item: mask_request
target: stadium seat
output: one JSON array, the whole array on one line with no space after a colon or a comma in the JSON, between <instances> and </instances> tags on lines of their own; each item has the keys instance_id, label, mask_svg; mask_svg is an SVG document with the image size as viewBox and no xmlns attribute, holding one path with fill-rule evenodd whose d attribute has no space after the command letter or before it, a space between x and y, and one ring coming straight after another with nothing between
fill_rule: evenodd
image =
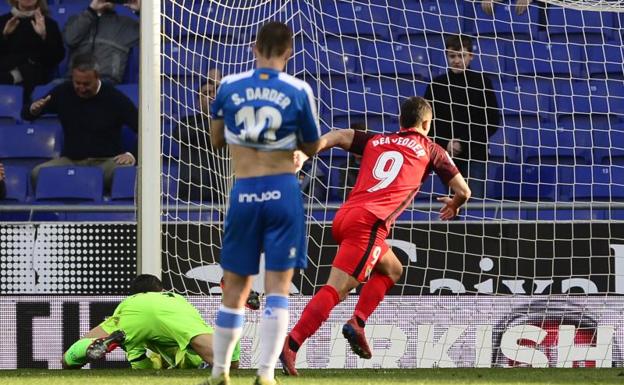
<instances>
[{"instance_id":1,"label":"stadium seat","mask_svg":"<svg viewBox=\"0 0 624 385\"><path fill-rule=\"evenodd\" d=\"M613 41L609 41L604 44L588 45L586 48L586 53L588 64L588 71L591 77L624 78L624 48L619 40L615 40Z\"/></svg>"},{"instance_id":2,"label":"stadium seat","mask_svg":"<svg viewBox=\"0 0 624 385\"><path fill-rule=\"evenodd\" d=\"M209 2L198 1L194 2L184 2L168 1L163 3L163 19L162 26L166 35L183 38L189 37L198 38L197 33L201 32L201 38L209 38L225 44L230 42L241 33L240 28L231 27L221 23L215 23L214 20L241 20L239 19L230 19L235 9L234 7L214 6Z\"/></svg>"},{"instance_id":3,"label":"stadium seat","mask_svg":"<svg viewBox=\"0 0 624 385\"><path fill-rule=\"evenodd\" d=\"M34 89L31 97L33 101L46 97L51 91L54 88L63 82L63 80L59 80L61 81L53 81L44 85L40 85L35 87L35 89Z\"/></svg>"},{"instance_id":4,"label":"stadium seat","mask_svg":"<svg viewBox=\"0 0 624 385\"><path fill-rule=\"evenodd\" d=\"M356 81L351 81L344 75L337 75L335 76L323 76L321 79L322 84L320 92L321 112L324 116L331 116L357 114L366 114L366 109L364 92L364 84L361 78Z\"/></svg>"},{"instance_id":5,"label":"stadium seat","mask_svg":"<svg viewBox=\"0 0 624 385\"><path fill-rule=\"evenodd\" d=\"M172 43L166 43L163 45L162 64L162 74L175 77L186 76L193 74L203 74L208 73L209 66L208 59L202 52L205 48L208 52L208 48L204 47L203 41L199 42L192 42L189 40L181 40L183 41ZM234 58L239 61L243 56L228 56L228 53L236 55L232 49L227 49L223 46L216 48L217 44L214 44L215 56L215 60L225 62L231 61Z\"/></svg>"},{"instance_id":6,"label":"stadium seat","mask_svg":"<svg viewBox=\"0 0 624 385\"><path fill-rule=\"evenodd\" d=\"M139 80L140 55L140 51L138 45L131 48L131 49L129 54L124 76L122 82L128 84L138 84Z\"/></svg>"},{"instance_id":7,"label":"stadium seat","mask_svg":"<svg viewBox=\"0 0 624 385\"><path fill-rule=\"evenodd\" d=\"M520 145L519 133L520 129L516 127L512 127L504 124L488 139L488 150L489 160L495 162L503 162L507 161L515 163L519 163Z\"/></svg>"},{"instance_id":8,"label":"stadium seat","mask_svg":"<svg viewBox=\"0 0 624 385\"><path fill-rule=\"evenodd\" d=\"M166 161L163 161L161 179L161 185L162 197L164 202L175 202L178 198L178 183L180 179L178 163L170 158Z\"/></svg>"},{"instance_id":9,"label":"stadium seat","mask_svg":"<svg viewBox=\"0 0 624 385\"><path fill-rule=\"evenodd\" d=\"M593 155L594 163L598 165L619 165L624 164L624 131L612 130L609 131L597 130L592 131L593 143Z\"/></svg>"},{"instance_id":10,"label":"stadium seat","mask_svg":"<svg viewBox=\"0 0 624 385\"><path fill-rule=\"evenodd\" d=\"M398 85L396 80L385 77L366 77L364 81L365 103L365 111L368 113L391 114L398 115L399 111L400 101L398 95Z\"/></svg>"},{"instance_id":11,"label":"stadium seat","mask_svg":"<svg viewBox=\"0 0 624 385\"><path fill-rule=\"evenodd\" d=\"M5 175L6 197L4 201L9 201L21 203L26 202L28 191L28 185L30 169L27 167L5 165Z\"/></svg>"},{"instance_id":12,"label":"stadium seat","mask_svg":"<svg viewBox=\"0 0 624 385\"><path fill-rule=\"evenodd\" d=\"M581 47L577 45L570 45L558 43L546 43L538 41L520 41L518 40L509 45L506 60L505 67L510 73L512 68L516 68L519 75L525 74L530 75L538 74L550 76L571 76L577 78L582 77L585 71L585 60Z\"/></svg>"},{"instance_id":13,"label":"stadium seat","mask_svg":"<svg viewBox=\"0 0 624 385\"><path fill-rule=\"evenodd\" d=\"M471 31L476 35L493 35L498 36L513 35L517 38L528 39L532 36L537 36L539 23L539 12L538 8L534 6L530 6L527 12L521 15L517 15L514 8L507 3L494 7L494 16L487 15L481 8L480 2L464 2L466 18L466 30Z\"/></svg>"},{"instance_id":14,"label":"stadium seat","mask_svg":"<svg viewBox=\"0 0 624 385\"><path fill-rule=\"evenodd\" d=\"M602 35L606 39L611 38L618 34L618 30L619 26L616 13L610 12L581 11L569 8L557 7L547 7L546 18L547 32L551 39L565 39L570 42L570 36L584 36L586 38L590 35Z\"/></svg>"},{"instance_id":15,"label":"stadium seat","mask_svg":"<svg viewBox=\"0 0 624 385\"><path fill-rule=\"evenodd\" d=\"M415 198L416 201L435 201L436 198L442 196L446 196L449 194L449 190L435 173L433 173L427 177L425 181L420 187L419 191Z\"/></svg>"},{"instance_id":16,"label":"stadium seat","mask_svg":"<svg viewBox=\"0 0 624 385\"><path fill-rule=\"evenodd\" d=\"M552 93L552 88L550 82L538 82L535 78L521 77L511 82L508 81L501 84L501 93L497 93L497 97L500 94L499 105L502 111L506 115L538 115L541 117L547 115L552 109L553 102Z\"/></svg>"},{"instance_id":17,"label":"stadium seat","mask_svg":"<svg viewBox=\"0 0 624 385\"><path fill-rule=\"evenodd\" d=\"M432 75L430 70L428 48L412 44L405 44L405 41L392 44L388 44L387 47L394 55L382 55L377 60L377 64L379 69L379 73L392 75L396 74L403 75L410 75L420 79L431 79ZM364 43L361 46L363 52L368 52L369 45ZM378 50L383 50L383 47L378 43L375 48ZM373 61L366 61L363 66L367 64Z\"/></svg>"},{"instance_id":18,"label":"stadium seat","mask_svg":"<svg viewBox=\"0 0 624 385\"><path fill-rule=\"evenodd\" d=\"M386 11L377 7L370 7L369 5L343 2L335 2L333 3L326 3L320 14L321 20L325 33L336 35L344 35L358 37L364 39L370 39L379 38L388 41L391 33L389 26L388 16ZM377 13L376 17L373 13Z\"/></svg>"},{"instance_id":19,"label":"stadium seat","mask_svg":"<svg viewBox=\"0 0 624 385\"><path fill-rule=\"evenodd\" d=\"M314 60L306 60L305 65L307 70L313 74L327 75L346 74L355 74L358 67L358 63L360 59L357 39L352 37L337 38L329 36L324 39L320 44L316 44L309 41L304 41L306 52L310 53Z\"/></svg>"},{"instance_id":20,"label":"stadium seat","mask_svg":"<svg viewBox=\"0 0 624 385\"><path fill-rule=\"evenodd\" d=\"M474 57L470 67L477 72L484 72L492 75L498 76L506 72L505 65L503 58L508 51L507 46L510 44L504 40L481 36L477 39L474 39L473 50Z\"/></svg>"},{"instance_id":21,"label":"stadium seat","mask_svg":"<svg viewBox=\"0 0 624 385\"><path fill-rule=\"evenodd\" d=\"M567 201L609 201L616 197L615 194L619 194L617 199L621 199L624 195L624 188L622 188L621 179L619 183L617 177L624 177L624 175L621 171L622 167L611 167L607 165L602 166L578 165L571 168L564 167L560 167L561 171L560 199Z\"/></svg>"},{"instance_id":22,"label":"stadium seat","mask_svg":"<svg viewBox=\"0 0 624 385\"><path fill-rule=\"evenodd\" d=\"M463 19L463 7L461 3L453 0L421 0L421 6L424 29L428 33L457 34L464 30ZM408 24L411 22L408 19Z\"/></svg>"},{"instance_id":23,"label":"stadium seat","mask_svg":"<svg viewBox=\"0 0 624 385\"><path fill-rule=\"evenodd\" d=\"M0 124L9 124L21 120L22 99L23 90L21 86L5 85L0 85Z\"/></svg>"},{"instance_id":24,"label":"stadium seat","mask_svg":"<svg viewBox=\"0 0 624 385\"><path fill-rule=\"evenodd\" d=\"M63 2L62 4L54 5L49 5L49 16L57 22L59 27L60 31L63 31L65 25L71 16L76 15L87 9L87 5L83 2Z\"/></svg>"},{"instance_id":25,"label":"stadium seat","mask_svg":"<svg viewBox=\"0 0 624 385\"><path fill-rule=\"evenodd\" d=\"M60 153L62 142L60 131L56 128L51 126L42 126L35 124L15 124L11 125L0 125L0 159L10 159L10 162L24 162L30 164L51 158L58 157Z\"/></svg>"},{"instance_id":26,"label":"stadium seat","mask_svg":"<svg viewBox=\"0 0 624 385\"><path fill-rule=\"evenodd\" d=\"M103 172L101 168L97 167L59 166L41 168L38 176L35 194L35 200L38 202L47 201L78 202L85 202L98 203L102 201L103 187Z\"/></svg>"},{"instance_id":27,"label":"stadium seat","mask_svg":"<svg viewBox=\"0 0 624 385\"><path fill-rule=\"evenodd\" d=\"M137 84L120 84L116 86L116 88L129 98L138 108L139 105L139 85Z\"/></svg>"},{"instance_id":28,"label":"stadium seat","mask_svg":"<svg viewBox=\"0 0 624 385\"><path fill-rule=\"evenodd\" d=\"M119 167L114 170L112 182L110 198L112 202L119 201L128 201L133 202L135 197L136 184L137 180L137 168L133 166L131 167Z\"/></svg>"}]
</instances>

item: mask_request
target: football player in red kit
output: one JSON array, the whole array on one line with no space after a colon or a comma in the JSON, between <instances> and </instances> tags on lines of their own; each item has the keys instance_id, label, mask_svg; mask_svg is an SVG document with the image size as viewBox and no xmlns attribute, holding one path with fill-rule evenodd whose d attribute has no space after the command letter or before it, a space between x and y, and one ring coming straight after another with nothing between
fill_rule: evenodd
<instances>
[{"instance_id":1,"label":"football player in red kit","mask_svg":"<svg viewBox=\"0 0 624 385\"><path fill-rule=\"evenodd\" d=\"M285 374L298 375L295 366L296 353L305 340L315 333L336 305L344 299L350 291L364 282L353 316L343 327L343 333L355 354L368 360L372 355L364 333L365 322L391 288L401 277L403 268L401 263L385 241L391 226L397 217L411 202L425 179L434 171L453 190L454 196L438 198L444 205L440 212L440 219L447 220L454 218L458 213L460 207L470 198L470 189L446 151L427 137L432 119L432 109L427 101L420 97L411 97L401 105L400 118L401 131L391 134L371 134L349 129L334 130L321 137L321 150L336 146L362 156L359 174L355 185L347 200L338 211L333 222L332 235L340 247L334 260L328 281L308 303L299 320L286 339L280 357ZM299 167L305 156L296 153L295 160Z\"/></svg>"}]
</instances>

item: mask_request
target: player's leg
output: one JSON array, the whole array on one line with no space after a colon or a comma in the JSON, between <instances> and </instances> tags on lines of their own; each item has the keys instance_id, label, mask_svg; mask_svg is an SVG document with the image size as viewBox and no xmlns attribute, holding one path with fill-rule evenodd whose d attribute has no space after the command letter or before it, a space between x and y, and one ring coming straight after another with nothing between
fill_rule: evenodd
<instances>
[{"instance_id":1,"label":"player's leg","mask_svg":"<svg viewBox=\"0 0 624 385\"><path fill-rule=\"evenodd\" d=\"M224 270L224 284L222 300L222 304L218 312L215 323L215 332L212 338L213 361L212 378L228 377L229 375L232 354L241 335L244 321L244 312L246 300L250 291L252 283L252 277L240 275L230 271Z\"/></svg>"},{"instance_id":2,"label":"player's leg","mask_svg":"<svg viewBox=\"0 0 624 385\"><path fill-rule=\"evenodd\" d=\"M365 323L368 318L377 307L391 287L400 279L402 272L402 265L392 250L388 249L374 267L372 275L362 288L355 309L353 317L343 326L343 335L349 343L353 352L362 358L368 359L372 357L372 353L368 344L364 331Z\"/></svg>"},{"instance_id":3,"label":"player's leg","mask_svg":"<svg viewBox=\"0 0 624 385\"><path fill-rule=\"evenodd\" d=\"M249 202L239 199L240 194L256 194L258 186L256 186L257 178L246 178L237 180L231 192L230 206L227 213L224 226L224 236L220 262L224 272L224 282L222 304L218 312L215 323L215 332L213 336L213 363L211 383L228 383L231 357L243 329L245 303L249 294L252 282L251 276L259 273L259 262L262 245L262 228L261 207L255 202Z\"/></svg>"},{"instance_id":4,"label":"player's leg","mask_svg":"<svg viewBox=\"0 0 624 385\"><path fill-rule=\"evenodd\" d=\"M213 340L212 335L208 334L201 334L196 336L191 340L190 344L194 352L201 357L204 362L209 364L213 364L213 352L212 348Z\"/></svg>"},{"instance_id":5,"label":"player's leg","mask_svg":"<svg viewBox=\"0 0 624 385\"><path fill-rule=\"evenodd\" d=\"M86 364L103 358L105 354L113 350L123 342L125 335L119 331L111 333L106 332L101 326L97 326L89 331L85 336L73 344L63 355L61 362L63 369L73 369L80 368Z\"/></svg>"}]
</instances>

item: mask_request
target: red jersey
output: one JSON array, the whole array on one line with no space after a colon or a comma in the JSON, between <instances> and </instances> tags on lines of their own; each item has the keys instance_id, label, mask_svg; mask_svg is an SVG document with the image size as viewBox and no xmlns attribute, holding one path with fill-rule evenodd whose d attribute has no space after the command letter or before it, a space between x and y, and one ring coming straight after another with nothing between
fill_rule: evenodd
<instances>
[{"instance_id":1,"label":"red jersey","mask_svg":"<svg viewBox=\"0 0 624 385\"><path fill-rule=\"evenodd\" d=\"M347 200L342 207L362 207L374 214L377 218L391 223L411 202L422 184L433 170L442 180L446 184L459 172L447 152L424 135L414 131L402 131L392 134L369 134L356 131L350 151L362 155L359 173L356 183Z\"/></svg>"}]
</instances>

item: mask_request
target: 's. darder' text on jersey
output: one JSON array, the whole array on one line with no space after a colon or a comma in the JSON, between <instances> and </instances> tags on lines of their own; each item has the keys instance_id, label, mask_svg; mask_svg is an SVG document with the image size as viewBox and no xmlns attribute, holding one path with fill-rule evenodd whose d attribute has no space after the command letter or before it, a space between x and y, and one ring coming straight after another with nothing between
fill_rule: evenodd
<instances>
[{"instance_id":1,"label":"'s. darder' text on jersey","mask_svg":"<svg viewBox=\"0 0 624 385\"><path fill-rule=\"evenodd\" d=\"M289 106L291 102L290 98L281 92L274 89L262 87L263 88L258 87L254 88L246 88L245 91L246 99L240 97L239 93L234 93L231 97L234 104L238 106L246 100L250 101L257 100L263 100L272 102L276 104L281 108L284 109Z\"/></svg>"}]
</instances>

